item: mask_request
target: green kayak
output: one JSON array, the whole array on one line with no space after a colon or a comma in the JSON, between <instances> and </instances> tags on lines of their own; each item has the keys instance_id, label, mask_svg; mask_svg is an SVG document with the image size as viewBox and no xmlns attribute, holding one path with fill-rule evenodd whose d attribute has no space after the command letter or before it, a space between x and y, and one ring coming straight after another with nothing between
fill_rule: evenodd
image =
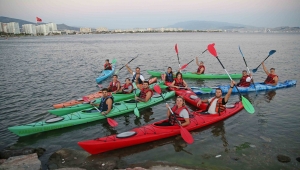
<instances>
[{"instance_id":1,"label":"green kayak","mask_svg":"<svg viewBox=\"0 0 300 170\"><path fill-rule=\"evenodd\" d=\"M93 109L88 109L72 113L62 116L60 116L46 120L45 120L24 125L9 127L8 130L19 136L25 136L42 132L63 128L73 126L90 122L106 118L102 115L96 110L92 108ZM109 117L113 117L126 113L131 112L136 108L136 103L132 102L132 100L123 101L114 103L114 106L110 113L105 116ZM152 97L147 103L141 102L137 103L138 110L140 109L151 106L163 101L163 98L157 94L152 96ZM164 98L169 98L175 96L175 92L171 91L163 94Z\"/></svg>"},{"instance_id":2,"label":"green kayak","mask_svg":"<svg viewBox=\"0 0 300 170\"><path fill-rule=\"evenodd\" d=\"M91 105L86 103L81 103L83 104L79 104L62 108L55 109L49 110L47 111L50 113L54 115L61 116L78 111L91 108L93 107ZM129 94L113 94L114 100L116 102L122 101L125 100L134 98L135 94L133 93ZM163 84L165 83L163 82L158 82L160 83L156 83L162 88L167 88L167 86ZM101 98L98 98L94 100L95 105L96 104L99 104L101 100ZM150 88L154 88L152 87L156 84L152 84L151 83ZM138 88L137 92L137 96L140 92L140 91Z\"/></svg>"},{"instance_id":3,"label":"green kayak","mask_svg":"<svg viewBox=\"0 0 300 170\"><path fill-rule=\"evenodd\" d=\"M229 78L227 74L197 74L190 72L182 72L182 76L183 78L187 78L204 79L227 79ZM157 77L161 77L161 74L165 73L163 72L157 71L153 71L147 70L148 73L152 76ZM236 73L232 74L229 75L234 79L240 79L242 76L242 74Z\"/></svg>"}]
</instances>

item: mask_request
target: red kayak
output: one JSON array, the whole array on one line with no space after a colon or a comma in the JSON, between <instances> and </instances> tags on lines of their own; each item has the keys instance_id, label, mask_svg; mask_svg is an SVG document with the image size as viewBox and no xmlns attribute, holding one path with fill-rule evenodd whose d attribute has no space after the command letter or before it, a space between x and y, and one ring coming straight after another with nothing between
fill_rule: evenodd
<instances>
[{"instance_id":1,"label":"red kayak","mask_svg":"<svg viewBox=\"0 0 300 170\"><path fill-rule=\"evenodd\" d=\"M91 140L82 141L78 142L78 145L91 154L96 154L116 149L131 146L148 142L165 138L173 136L180 134L180 126L176 125L172 126L156 126L156 124L165 121L169 120L163 120L158 122L137 128L133 129L130 131L125 132L115 135L108 136ZM190 124L185 127L188 131L195 130L214 123L225 119L235 114L244 108L241 102L236 102L234 105L226 106L227 107L225 111L218 114L200 114L201 111L193 112L193 116L190 120ZM207 104L201 104L200 108L206 108Z\"/></svg>"}]
</instances>

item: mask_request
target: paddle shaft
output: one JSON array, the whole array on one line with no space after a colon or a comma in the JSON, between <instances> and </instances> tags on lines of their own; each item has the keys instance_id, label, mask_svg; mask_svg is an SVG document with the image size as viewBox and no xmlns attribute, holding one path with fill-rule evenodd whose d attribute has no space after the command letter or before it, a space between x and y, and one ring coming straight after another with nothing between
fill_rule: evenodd
<instances>
[{"instance_id":1,"label":"paddle shaft","mask_svg":"<svg viewBox=\"0 0 300 170\"><path fill-rule=\"evenodd\" d=\"M178 124L178 125L182 127L180 121L178 121L178 120L174 114L171 108L168 106L168 108L173 116L174 116ZM161 96L167 105L167 101L166 103L165 99L161 93L160 94Z\"/></svg>"},{"instance_id":2,"label":"paddle shaft","mask_svg":"<svg viewBox=\"0 0 300 170\"><path fill-rule=\"evenodd\" d=\"M247 63L243 54L240 48L239 46L239 48L240 52L242 56L247 69L249 74L250 74L250 71L247 65ZM256 92L257 95L257 92L255 84L251 76L251 79L255 88Z\"/></svg>"},{"instance_id":3,"label":"paddle shaft","mask_svg":"<svg viewBox=\"0 0 300 170\"><path fill-rule=\"evenodd\" d=\"M207 49L203 51L202 54L207 51Z\"/></svg>"},{"instance_id":4,"label":"paddle shaft","mask_svg":"<svg viewBox=\"0 0 300 170\"><path fill-rule=\"evenodd\" d=\"M272 56L270 54L261 62L263 62L270 56ZM258 67L255 69L257 70L262 63L260 63Z\"/></svg>"},{"instance_id":5,"label":"paddle shaft","mask_svg":"<svg viewBox=\"0 0 300 170\"><path fill-rule=\"evenodd\" d=\"M136 57L130 60L127 64L128 64L138 57L138 54ZM117 71L119 71L126 66L124 65Z\"/></svg>"}]
</instances>

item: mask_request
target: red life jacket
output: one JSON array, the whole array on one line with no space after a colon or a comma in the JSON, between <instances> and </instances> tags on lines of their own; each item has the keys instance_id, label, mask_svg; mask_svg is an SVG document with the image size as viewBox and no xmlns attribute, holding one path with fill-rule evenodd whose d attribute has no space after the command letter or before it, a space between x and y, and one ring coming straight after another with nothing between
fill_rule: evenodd
<instances>
[{"instance_id":1,"label":"red life jacket","mask_svg":"<svg viewBox=\"0 0 300 170\"><path fill-rule=\"evenodd\" d=\"M181 111L184 109L186 109L189 115L190 115L189 109L185 106L183 106L180 108L179 109L177 105L174 105L171 110L173 111L174 115L172 113L169 118L169 123L172 125L178 124L176 120L177 119L179 121L182 123L186 122L185 121L185 119L184 118L179 116ZM176 117L176 119L174 118Z\"/></svg>"},{"instance_id":2,"label":"red life jacket","mask_svg":"<svg viewBox=\"0 0 300 170\"><path fill-rule=\"evenodd\" d=\"M126 91L124 91L125 89L126 90L130 87L128 86L132 86L133 87L132 83L126 84L126 82L123 86L123 92L124 93L130 93Z\"/></svg>"},{"instance_id":3,"label":"red life jacket","mask_svg":"<svg viewBox=\"0 0 300 170\"><path fill-rule=\"evenodd\" d=\"M215 109L216 113L220 113L224 111L225 111L226 107L222 104L222 99L224 98L219 98L217 102L216 107ZM209 108L210 106L210 104L214 102L213 101L217 98L215 97L214 97L209 104Z\"/></svg>"},{"instance_id":4,"label":"red life jacket","mask_svg":"<svg viewBox=\"0 0 300 170\"><path fill-rule=\"evenodd\" d=\"M112 66L111 63L105 63L104 66L104 70L112 70Z\"/></svg>"},{"instance_id":5,"label":"red life jacket","mask_svg":"<svg viewBox=\"0 0 300 170\"><path fill-rule=\"evenodd\" d=\"M183 79L182 78L179 80L176 78L174 78L175 82L174 86L184 87Z\"/></svg>"},{"instance_id":6,"label":"red life jacket","mask_svg":"<svg viewBox=\"0 0 300 170\"><path fill-rule=\"evenodd\" d=\"M245 76L244 76L240 79L239 86L240 87L249 87L251 83L252 82L247 82L246 79L250 76L247 75Z\"/></svg>"},{"instance_id":7,"label":"red life jacket","mask_svg":"<svg viewBox=\"0 0 300 170\"><path fill-rule=\"evenodd\" d=\"M140 93L140 96L139 97L143 99L147 98L146 97L146 95L150 90L151 94L151 98L153 94L153 91L150 89L149 88L145 89L143 88Z\"/></svg>"},{"instance_id":8,"label":"red life jacket","mask_svg":"<svg viewBox=\"0 0 300 170\"><path fill-rule=\"evenodd\" d=\"M110 82L109 86L109 90L112 92L117 90L117 84L121 84L120 83L118 80L117 82L113 83L115 82Z\"/></svg>"},{"instance_id":9,"label":"red life jacket","mask_svg":"<svg viewBox=\"0 0 300 170\"><path fill-rule=\"evenodd\" d=\"M200 74L204 74L205 70L205 66L204 65L200 65L197 70L197 73L199 73L201 69L202 68L203 68L203 72Z\"/></svg>"},{"instance_id":10,"label":"red life jacket","mask_svg":"<svg viewBox=\"0 0 300 170\"><path fill-rule=\"evenodd\" d=\"M263 82L266 84L272 84L276 82L273 80L275 77L279 77L278 76L274 74L273 76L273 74L269 74L265 81Z\"/></svg>"}]
</instances>

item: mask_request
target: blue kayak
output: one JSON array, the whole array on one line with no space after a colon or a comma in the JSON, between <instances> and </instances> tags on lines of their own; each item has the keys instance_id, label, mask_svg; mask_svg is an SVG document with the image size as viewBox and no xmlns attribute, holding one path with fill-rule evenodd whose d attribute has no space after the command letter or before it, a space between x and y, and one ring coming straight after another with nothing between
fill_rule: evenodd
<instances>
[{"instance_id":1,"label":"blue kayak","mask_svg":"<svg viewBox=\"0 0 300 170\"><path fill-rule=\"evenodd\" d=\"M277 82L279 83L275 86L267 85L263 83L255 83L255 88L253 84L252 84L248 87L238 87L239 91L243 93L259 91L268 90L272 90L277 89L290 87L296 85L297 81L298 80L287 80L283 82ZM230 85L218 85L220 86L212 87L191 87L194 93L199 94L213 94L215 93L215 89L218 88L222 89L223 94L224 93L227 93L230 87ZM238 93L237 89L235 88L233 88L232 93Z\"/></svg>"},{"instance_id":2,"label":"blue kayak","mask_svg":"<svg viewBox=\"0 0 300 170\"><path fill-rule=\"evenodd\" d=\"M112 76L115 70L116 64L116 60L115 58L112 62L112 70L104 70L102 71L100 76L97 78L96 77L96 82L99 83L104 80L111 76L111 74Z\"/></svg>"}]
</instances>

